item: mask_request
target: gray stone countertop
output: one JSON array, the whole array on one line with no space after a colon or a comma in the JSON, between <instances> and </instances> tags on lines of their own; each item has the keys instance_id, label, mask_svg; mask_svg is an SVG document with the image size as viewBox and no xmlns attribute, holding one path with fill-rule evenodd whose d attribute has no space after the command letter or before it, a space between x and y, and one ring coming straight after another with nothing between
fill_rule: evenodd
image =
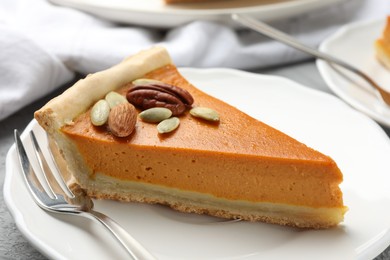
<instances>
[{"instance_id":1,"label":"gray stone countertop","mask_svg":"<svg viewBox=\"0 0 390 260\"><path fill-rule=\"evenodd\" d=\"M17 228L13 219L5 204L3 196L3 191L0 194L0 259L20 259L37 260L46 259L46 257L36 250L24 237ZM5 163L6 155L13 142L13 129L18 129L22 131L33 118L33 112L39 108L54 96L63 91L70 84L67 84L54 93L29 105L1 122L0 135L0 184L1 190L3 190L5 171ZM255 71L259 73L282 76L293 80L306 86L325 92L332 94L320 75L313 61L309 61L296 64L264 70ZM390 245L385 251L374 259L378 260L390 259ZM383 127L388 136L390 136L390 129Z\"/></svg>"}]
</instances>

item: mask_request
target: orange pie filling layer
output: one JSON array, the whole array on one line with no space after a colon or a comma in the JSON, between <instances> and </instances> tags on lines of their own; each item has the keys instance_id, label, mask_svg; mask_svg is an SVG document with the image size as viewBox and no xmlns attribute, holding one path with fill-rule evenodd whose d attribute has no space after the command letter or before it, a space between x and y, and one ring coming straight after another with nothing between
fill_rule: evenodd
<instances>
[{"instance_id":1,"label":"orange pie filling layer","mask_svg":"<svg viewBox=\"0 0 390 260\"><path fill-rule=\"evenodd\" d=\"M208 95L194 87L181 76L174 65L168 65L146 74L144 78L159 80L188 90L194 98L194 106L208 106L219 112L221 121L217 123L208 123L190 116L188 112L181 116L179 128L172 133L161 135L157 133L155 124L143 122L138 117L134 131L128 138L115 138L104 126L98 127L91 125L89 110L79 116L72 123L62 127L61 132L69 139L68 152L77 155L74 163L82 168L86 173L76 176L82 188L95 197L166 204L181 211L203 213L230 218L239 218L304 227L322 228L337 225L343 218L345 210L339 185L342 181L342 175L336 164L331 158L313 150L282 133L254 119L233 107ZM125 95L130 83L117 91Z\"/></svg>"}]
</instances>

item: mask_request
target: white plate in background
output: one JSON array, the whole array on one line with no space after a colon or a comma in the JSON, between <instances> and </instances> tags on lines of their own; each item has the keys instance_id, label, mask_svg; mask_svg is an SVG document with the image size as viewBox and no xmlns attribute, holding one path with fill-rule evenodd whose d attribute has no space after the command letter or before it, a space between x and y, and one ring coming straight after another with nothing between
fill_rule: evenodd
<instances>
[{"instance_id":1,"label":"white plate in background","mask_svg":"<svg viewBox=\"0 0 390 260\"><path fill-rule=\"evenodd\" d=\"M385 24L385 18L380 20L360 22L347 25L341 28L334 34L325 40L320 46L320 50L339 58L347 62L366 73L384 88L390 91L390 70L386 68L377 60L374 47L374 43L377 38L381 37ZM317 65L320 72L325 81L332 91L351 106L367 115L385 126L390 127L390 107L385 104L376 95L359 77L349 73L348 74L352 81L347 79L339 73L334 70L329 64L321 60L317 60Z\"/></svg>"},{"instance_id":2,"label":"white plate in background","mask_svg":"<svg viewBox=\"0 0 390 260\"><path fill-rule=\"evenodd\" d=\"M344 200L349 209L342 224L336 228L325 230L300 230L263 223L239 222L227 222L212 217L181 213L162 206L133 203L121 203L113 201L95 201L96 209L110 216L119 223L157 257L162 260L189 259L308 259L343 259L372 259L386 249L390 244L390 163L390 140L380 127L372 120L351 108L337 98L327 94L307 88L284 78L249 73L226 69L180 69L184 76L202 90L235 106L252 116L281 130L293 137L330 156L336 161L344 175L344 181L341 186L344 194ZM111 259L123 259L127 256L119 245L104 228L92 220L69 216L51 215L40 209L32 200L24 184L17 161L15 148L13 145L6 158L6 175L4 187L4 197L8 207L14 218L18 228L33 245L51 259L92 259L96 260ZM21 136L26 143L27 132L33 128L39 138L44 138L44 132L33 119Z\"/></svg>"},{"instance_id":3,"label":"white plate in background","mask_svg":"<svg viewBox=\"0 0 390 260\"><path fill-rule=\"evenodd\" d=\"M302 13L339 2L344 0L329 0L325 1L319 0L231 0L207 1L204 3L166 5L163 0L62 0L49 0L54 4L66 6L78 9L112 21L137 25L167 28L178 26L196 20L204 20L219 21L234 25L230 18L230 13L248 14L263 20L269 20L286 17Z\"/></svg>"}]
</instances>

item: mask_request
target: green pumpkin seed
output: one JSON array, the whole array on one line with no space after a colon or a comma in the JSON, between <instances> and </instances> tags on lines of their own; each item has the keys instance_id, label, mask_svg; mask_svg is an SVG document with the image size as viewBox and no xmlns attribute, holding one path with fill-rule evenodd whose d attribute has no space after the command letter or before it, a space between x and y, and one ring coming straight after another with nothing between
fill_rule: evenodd
<instances>
[{"instance_id":1,"label":"green pumpkin seed","mask_svg":"<svg viewBox=\"0 0 390 260\"><path fill-rule=\"evenodd\" d=\"M173 131L179 126L180 122L179 118L175 117L171 117L173 118L166 119L160 122L157 126L158 133L162 134L171 132Z\"/></svg>"},{"instance_id":2,"label":"green pumpkin seed","mask_svg":"<svg viewBox=\"0 0 390 260\"><path fill-rule=\"evenodd\" d=\"M123 103L128 102L126 98L120 94L116 92L112 91L108 93L107 93L105 97L105 99L108 103L110 107L111 108L112 108L117 105Z\"/></svg>"},{"instance_id":3,"label":"green pumpkin seed","mask_svg":"<svg viewBox=\"0 0 390 260\"><path fill-rule=\"evenodd\" d=\"M142 111L139 115L139 116L143 121L151 123L157 123L169 118L172 116L172 111L166 108L160 107L155 107Z\"/></svg>"},{"instance_id":4,"label":"green pumpkin seed","mask_svg":"<svg viewBox=\"0 0 390 260\"><path fill-rule=\"evenodd\" d=\"M205 107L195 107L190 110L190 114L195 117L201 118L209 121L213 121L216 122L220 120L219 115L215 110Z\"/></svg>"},{"instance_id":5,"label":"green pumpkin seed","mask_svg":"<svg viewBox=\"0 0 390 260\"><path fill-rule=\"evenodd\" d=\"M95 103L96 104L92 107L90 115L92 124L96 126L100 126L105 124L107 122L110 110L110 107L107 101L102 99Z\"/></svg>"},{"instance_id":6,"label":"green pumpkin seed","mask_svg":"<svg viewBox=\"0 0 390 260\"><path fill-rule=\"evenodd\" d=\"M132 84L136 86L140 85L157 84L162 84L163 82L156 80L151 79L147 79L141 78L142 79L137 79L132 82Z\"/></svg>"}]
</instances>

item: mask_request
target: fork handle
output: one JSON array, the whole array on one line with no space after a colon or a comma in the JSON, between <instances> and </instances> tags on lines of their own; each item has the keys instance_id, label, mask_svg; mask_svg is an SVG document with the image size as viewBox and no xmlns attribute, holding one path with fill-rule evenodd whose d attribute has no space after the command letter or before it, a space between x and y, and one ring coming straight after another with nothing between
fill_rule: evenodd
<instances>
[{"instance_id":1,"label":"fork handle","mask_svg":"<svg viewBox=\"0 0 390 260\"><path fill-rule=\"evenodd\" d=\"M106 227L121 244L132 257L135 260L153 260L157 258L147 251L144 247L129 234L116 222L107 216L102 213L93 210L89 210L87 216L88 215L93 217Z\"/></svg>"},{"instance_id":2,"label":"fork handle","mask_svg":"<svg viewBox=\"0 0 390 260\"><path fill-rule=\"evenodd\" d=\"M232 14L232 19L246 26L251 29L260 33L270 38L281 42L292 47L315 57L326 61L332 63L336 64L349 70L358 75L369 83L373 87L382 94L383 90L370 77L363 73L358 69L350 64L342 60L335 57L322 52L303 44L289 35L270 26L258 20L256 20L248 16L236 14Z\"/></svg>"}]
</instances>

